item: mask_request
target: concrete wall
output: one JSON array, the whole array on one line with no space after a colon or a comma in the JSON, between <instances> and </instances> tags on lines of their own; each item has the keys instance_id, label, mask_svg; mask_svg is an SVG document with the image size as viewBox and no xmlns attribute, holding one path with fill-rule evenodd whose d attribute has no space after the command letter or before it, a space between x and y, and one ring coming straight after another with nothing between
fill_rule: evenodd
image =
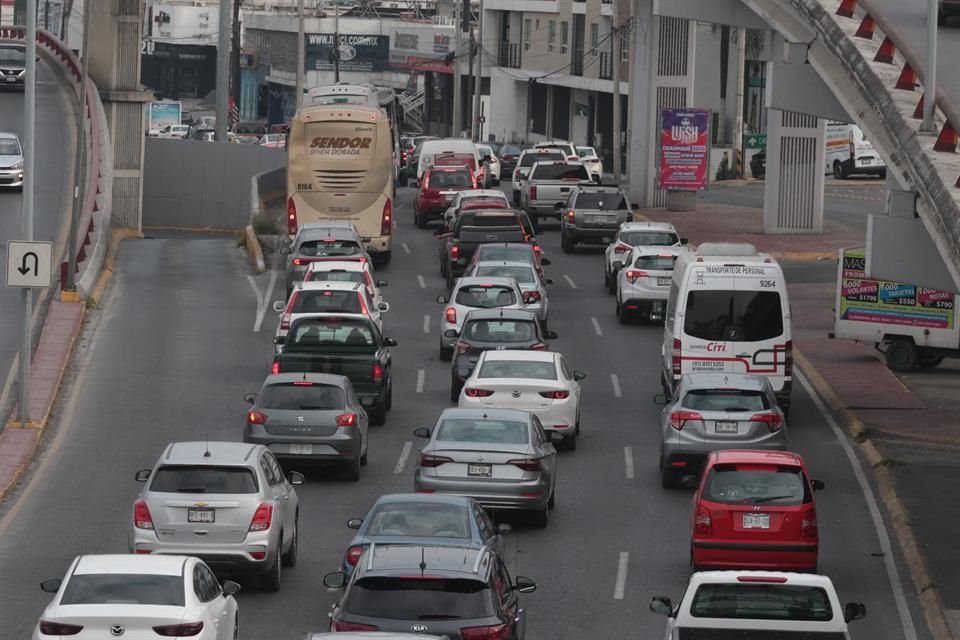
<instances>
[{"instance_id":1,"label":"concrete wall","mask_svg":"<svg viewBox=\"0 0 960 640\"><path fill-rule=\"evenodd\" d=\"M286 151L249 145L182 140L147 138L145 146L145 174L143 216L143 226L168 226L226 228L242 228L250 221L250 180L255 174L286 165Z\"/></svg>"},{"instance_id":2,"label":"concrete wall","mask_svg":"<svg viewBox=\"0 0 960 640\"><path fill-rule=\"evenodd\" d=\"M495 67L491 71L491 94L497 98L491 101L490 112L488 119L489 126L488 133L495 136L497 140L510 141L522 141L526 133L527 80L517 80L514 76L517 72L512 70Z\"/></svg>"}]
</instances>

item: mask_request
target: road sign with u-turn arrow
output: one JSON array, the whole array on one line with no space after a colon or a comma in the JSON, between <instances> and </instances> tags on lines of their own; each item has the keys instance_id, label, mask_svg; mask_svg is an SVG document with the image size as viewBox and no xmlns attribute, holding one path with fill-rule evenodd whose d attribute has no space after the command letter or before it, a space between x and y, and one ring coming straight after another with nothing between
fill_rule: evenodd
<instances>
[{"instance_id":1,"label":"road sign with u-turn arrow","mask_svg":"<svg viewBox=\"0 0 960 640\"><path fill-rule=\"evenodd\" d=\"M12 287L45 288L51 286L52 256L52 242L22 241L8 241L7 246L7 285Z\"/></svg>"}]
</instances>

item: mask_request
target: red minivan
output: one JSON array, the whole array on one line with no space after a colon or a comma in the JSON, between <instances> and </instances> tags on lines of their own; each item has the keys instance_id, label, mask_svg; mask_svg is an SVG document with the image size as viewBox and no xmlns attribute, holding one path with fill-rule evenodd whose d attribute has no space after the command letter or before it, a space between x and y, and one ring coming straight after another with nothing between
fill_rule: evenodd
<instances>
[{"instance_id":1,"label":"red minivan","mask_svg":"<svg viewBox=\"0 0 960 640\"><path fill-rule=\"evenodd\" d=\"M418 228L424 228L429 220L442 218L443 213L452 202L457 192L470 189L476 189L477 180L470 168L465 166L449 167L445 166L439 167L435 166L426 170L420 183L414 203L414 222Z\"/></svg>"},{"instance_id":2,"label":"red minivan","mask_svg":"<svg viewBox=\"0 0 960 640\"><path fill-rule=\"evenodd\" d=\"M816 573L818 556L818 531L814 492L824 488L823 482L809 478L803 459L798 454L784 451L726 450L709 453L693 502L691 518L691 564L694 571L710 569L765 569L792 570Z\"/></svg>"}]
</instances>

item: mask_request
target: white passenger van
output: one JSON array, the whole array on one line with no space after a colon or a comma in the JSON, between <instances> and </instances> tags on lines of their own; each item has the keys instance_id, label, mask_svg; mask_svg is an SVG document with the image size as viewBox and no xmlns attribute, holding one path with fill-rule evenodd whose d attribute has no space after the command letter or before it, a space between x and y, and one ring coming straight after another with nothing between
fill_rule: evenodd
<instances>
[{"instance_id":1,"label":"white passenger van","mask_svg":"<svg viewBox=\"0 0 960 640\"><path fill-rule=\"evenodd\" d=\"M694 251L680 254L674 268L667 306L662 354L662 385L665 393L671 398L682 375L697 372L725 372L760 375L769 377L783 412L789 412L792 381L792 343L791 318L786 281L780 265L768 254L760 253L752 244L703 243Z\"/></svg>"},{"instance_id":2,"label":"white passenger van","mask_svg":"<svg viewBox=\"0 0 960 640\"><path fill-rule=\"evenodd\" d=\"M866 137L863 131L857 125L830 121L827 126L826 132L825 173L832 173L836 179L846 179L849 175L858 174L876 175L882 178L886 176L886 165L872 144Z\"/></svg>"},{"instance_id":3,"label":"white passenger van","mask_svg":"<svg viewBox=\"0 0 960 640\"><path fill-rule=\"evenodd\" d=\"M476 146L471 140L456 138L448 138L437 140L430 140L423 142L420 153L416 176L418 184L426 170L434 166L467 166L476 174L482 165L482 161Z\"/></svg>"}]
</instances>

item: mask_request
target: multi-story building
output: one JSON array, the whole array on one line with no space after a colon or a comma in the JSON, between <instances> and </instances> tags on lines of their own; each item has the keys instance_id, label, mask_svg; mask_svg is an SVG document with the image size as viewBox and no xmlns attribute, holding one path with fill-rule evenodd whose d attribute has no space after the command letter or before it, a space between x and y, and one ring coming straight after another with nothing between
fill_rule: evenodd
<instances>
[{"instance_id":1,"label":"multi-story building","mask_svg":"<svg viewBox=\"0 0 960 640\"><path fill-rule=\"evenodd\" d=\"M145 12L144 41L142 60L141 81L164 98L203 98L216 88L217 39L220 2L216 0L176 0L160 1L152 0L147 3Z\"/></svg>"}]
</instances>

